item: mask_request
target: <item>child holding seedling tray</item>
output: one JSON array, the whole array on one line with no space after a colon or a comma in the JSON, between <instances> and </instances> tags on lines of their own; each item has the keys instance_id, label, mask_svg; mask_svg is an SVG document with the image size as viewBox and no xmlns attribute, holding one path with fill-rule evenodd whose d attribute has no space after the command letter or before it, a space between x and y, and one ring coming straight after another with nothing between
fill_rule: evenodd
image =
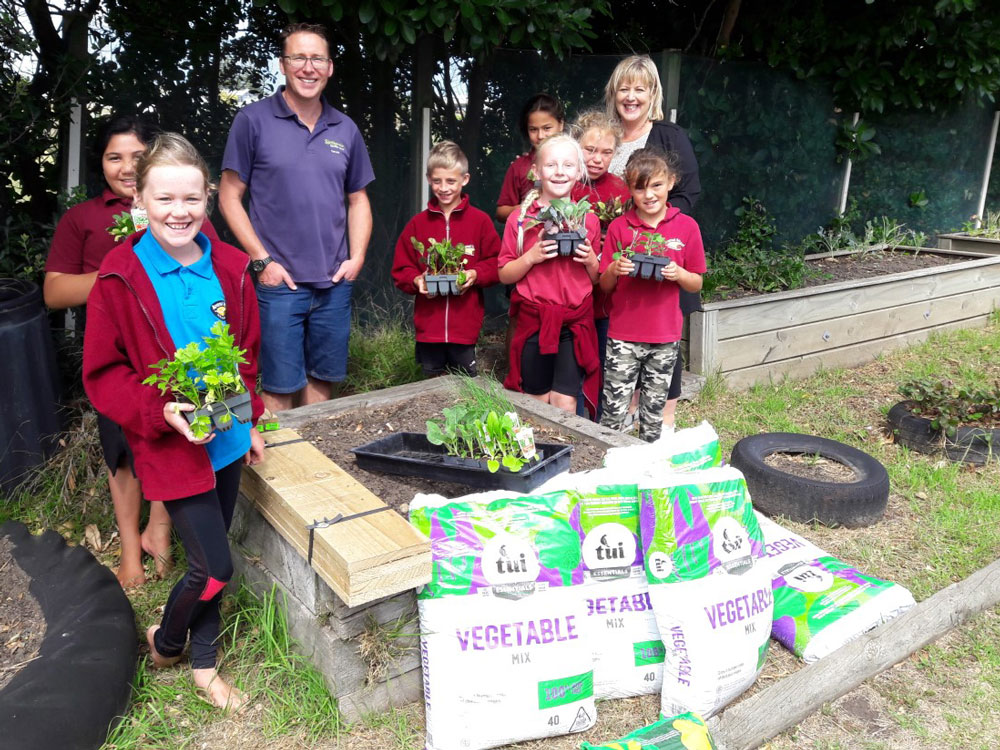
<instances>
[{"instance_id":1,"label":"child holding seedling tray","mask_svg":"<svg viewBox=\"0 0 1000 750\"><path fill-rule=\"evenodd\" d=\"M484 316L483 289L498 282L497 259L500 243L492 221L486 213L472 206L463 191L470 178L467 159L458 145L449 140L434 145L428 157L427 179L433 195L426 209L412 218L404 228L396 244L392 275L393 283L404 293L414 295L414 323L416 338L416 357L427 377L441 375L450 370L473 376L477 374L475 346L479 336Z\"/></svg>"},{"instance_id":2,"label":"child holding seedling tray","mask_svg":"<svg viewBox=\"0 0 1000 750\"><path fill-rule=\"evenodd\" d=\"M679 288L694 293L701 289L702 275L706 270L703 244L697 223L667 202L668 195L677 180L676 158L651 147L636 151L630 158L625 171L634 207L610 224L602 253L600 285L604 293L615 294L610 316L604 390L604 407L601 424L620 430L637 381L641 375L642 387L639 405L640 438L651 443L660 437L663 424L662 414L678 352L683 322L678 300ZM641 252L665 258L665 264L657 266L647 278L636 276L638 265L631 259Z\"/></svg>"},{"instance_id":3,"label":"child holding seedling tray","mask_svg":"<svg viewBox=\"0 0 1000 750\"><path fill-rule=\"evenodd\" d=\"M206 700L222 709L234 710L245 702L245 696L219 676L216 667L221 592L233 573L227 536L238 491L242 465L263 460L263 437L252 427L263 411L263 402L255 392L260 333L257 305L247 256L232 246L209 240L202 232L210 186L205 162L191 144L178 134L162 133L138 163L136 174L137 199L149 216L148 231L130 237L104 258L88 301L89 318L84 340L83 383L96 409L122 426L134 453L136 473L148 500L163 503L184 545L189 569L169 594L160 623L146 630L153 668L169 667L178 662L190 635L190 661L193 683ZM143 382L157 369L161 371L214 336L218 340L206 351L229 350L231 369L198 373L205 382L240 379L252 405L250 419L241 424L235 418L205 435L195 431L182 414L196 409L170 389Z\"/></svg>"},{"instance_id":4,"label":"child holding seedling tray","mask_svg":"<svg viewBox=\"0 0 1000 750\"><path fill-rule=\"evenodd\" d=\"M584 398L591 413L596 412L600 375L593 315L593 286L598 278L599 261L594 249L600 242L600 223L584 204L572 204L584 231L574 240L569 257L561 257L553 233L565 229L565 216L557 222L552 217L555 207L568 204L572 189L585 172L583 152L574 138L561 134L547 139L538 147L534 169L540 181L539 191L531 190L518 211L508 216L499 259L501 283L517 285L511 297L510 314L515 326L510 348L510 368L504 386L574 413L578 392L583 381Z\"/></svg>"}]
</instances>

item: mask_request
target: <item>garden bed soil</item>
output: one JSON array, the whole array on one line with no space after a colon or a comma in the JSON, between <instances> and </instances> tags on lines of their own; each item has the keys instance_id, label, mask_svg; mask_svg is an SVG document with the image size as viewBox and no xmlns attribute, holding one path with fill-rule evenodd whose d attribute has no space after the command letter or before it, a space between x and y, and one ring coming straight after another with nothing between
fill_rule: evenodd
<instances>
[{"instance_id":1,"label":"garden bed soil","mask_svg":"<svg viewBox=\"0 0 1000 750\"><path fill-rule=\"evenodd\" d=\"M809 288L827 284L864 279L964 262L971 259L965 256L935 253L932 248L924 252L916 253L901 251L883 250L857 254L834 255L807 259L807 276L798 288ZM712 301L740 299L759 295L756 291L741 289L728 289Z\"/></svg>"},{"instance_id":2,"label":"garden bed soil","mask_svg":"<svg viewBox=\"0 0 1000 750\"><path fill-rule=\"evenodd\" d=\"M38 602L29 592L30 577L19 566L12 553L12 545L8 538L0 536L0 690L17 674L21 667L37 657L39 648L46 632L46 622Z\"/></svg>"},{"instance_id":3,"label":"garden bed soil","mask_svg":"<svg viewBox=\"0 0 1000 750\"><path fill-rule=\"evenodd\" d=\"M303 425L299 430L300 434L383 501L405 517L411 500L418 493L435 493L451 498L465 495L478 491L465 485L367 471L358 467L352 449L395 432L413 432L426 433L426 421L441 416L441 410L452 402L440 393L434 393L377 409L359 410L335 415ZM576 472L601 466L606 448L572 434L541 425L522 414L520 418L533 426L536 443L569 444L573 446L570 470Z\"/></svg>"}]
</instances>

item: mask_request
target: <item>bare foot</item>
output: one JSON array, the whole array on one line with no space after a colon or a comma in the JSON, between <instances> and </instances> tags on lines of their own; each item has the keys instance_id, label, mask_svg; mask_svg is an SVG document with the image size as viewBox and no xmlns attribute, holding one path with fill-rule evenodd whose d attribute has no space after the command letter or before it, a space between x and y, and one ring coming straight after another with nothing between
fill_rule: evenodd
<instances>
[{"instance_id":1,"label":"bare foot","mask_svg":"<svg viewBox=\"0 0 1000 750\"><path fill-rule=\"evenodd\" d=\"M229 713L238 712L248 701L248 696L237 688L228 684L218 673L215 668L206 668L202 669L192 669L192 676L200 697L207 702Z\"/></svg>"},{"instance_id":2,"label":"bare foot","mask_svg":"<svg viewBox=\"0 0 1000 750\"><path fill-rule=\"evenodd\" d=\"M160 625L154 625L147 628L146 636L150 651L150 658L154 668L160 669L169 667L174 665L181 659L181 655L166 657L159 654L155 647L154 638L155 632L159 629Z\"/></svg>"},{"instance_id":3,"label":"bare foot","mask_svg":"<svg viewBox=\"0 0 1000 750\"><path fill-rule=\"evenodd\" d=\"M171 548L170 528L168 524L150 522L140 536L141 545L143 552L151 556L154 560L156 573L159 578L163 578L173 570L173 562Z\"/></svg>"},{"instance_id":4,"label":"bare foot","mask_svg":"<svg viewBox=\"0 0 1000 750\"><path fill-rule=\"evenodd\" d=\"M121 563L116 572L117 579L124 590L130 590L146 583L145 571L141 564L136 566L128 564Z\"/></svg>"}]
</instances>

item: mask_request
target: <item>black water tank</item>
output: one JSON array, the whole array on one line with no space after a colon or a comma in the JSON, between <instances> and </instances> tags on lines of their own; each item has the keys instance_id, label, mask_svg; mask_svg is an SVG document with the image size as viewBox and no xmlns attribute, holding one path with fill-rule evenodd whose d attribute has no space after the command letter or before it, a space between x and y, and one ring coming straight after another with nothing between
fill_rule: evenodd
<instances>
[{"instance_id":1,"label":"black water tank","mask_svg":"<svg viewBox=\"0 0 1000 750\"><path fill-rule=\"evenodd\" d=\"M24 280L0 279L0 489L8 490L21 479L27 470L41 462L53 450L60 428L58 405L58 375L54 349L40 289L37 284Z\"/></svg>"}]
</instances>

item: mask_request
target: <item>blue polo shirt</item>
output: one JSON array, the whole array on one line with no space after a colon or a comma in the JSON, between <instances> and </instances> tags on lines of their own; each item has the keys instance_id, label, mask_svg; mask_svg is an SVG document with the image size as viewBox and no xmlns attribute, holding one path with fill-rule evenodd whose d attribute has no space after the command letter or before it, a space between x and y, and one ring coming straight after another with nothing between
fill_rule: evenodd
<instances>
[{"instance_id":1,"label":"blue polo shirt","mask_svg":"<svg viewBox=\"0 0 1000 750\"><path fill-rule=\"evenodd\" d=\"M226 304L222 289L211 262L211 243L204 234L198 233L196 241L203 251L202 257L191 265L182 266L163 249L149 230L134 244L134 250L152 283L160 304L167 329L175 345L181 349L193 340L202 343L204 337L211 336L211 327L219 320L226 321ZM241 424L233 418L231 428L226 431L215 430L216 437L205 445L214 470L223 468L244 455L250 448L250 423Z\"/></svg>"},{"instance_id":2,"label":"blue polo shirt","mask_svg":"<svg viewBox=\"0 0 1000 750\"><path fill-rule=\"evenodd\" d=\"M329 288L333 276L348 256L345 195L365 188L374 178L369 155L358 127L352 120L322 99L322 112L312 133L283 100L283 85L274 95L249 105L237 114L230 130L222 162L223 170L233 170L247 186L249 194L249 215L254 229L269 254L286 268L295 282Z\"/></svg>"}]
</instances>

